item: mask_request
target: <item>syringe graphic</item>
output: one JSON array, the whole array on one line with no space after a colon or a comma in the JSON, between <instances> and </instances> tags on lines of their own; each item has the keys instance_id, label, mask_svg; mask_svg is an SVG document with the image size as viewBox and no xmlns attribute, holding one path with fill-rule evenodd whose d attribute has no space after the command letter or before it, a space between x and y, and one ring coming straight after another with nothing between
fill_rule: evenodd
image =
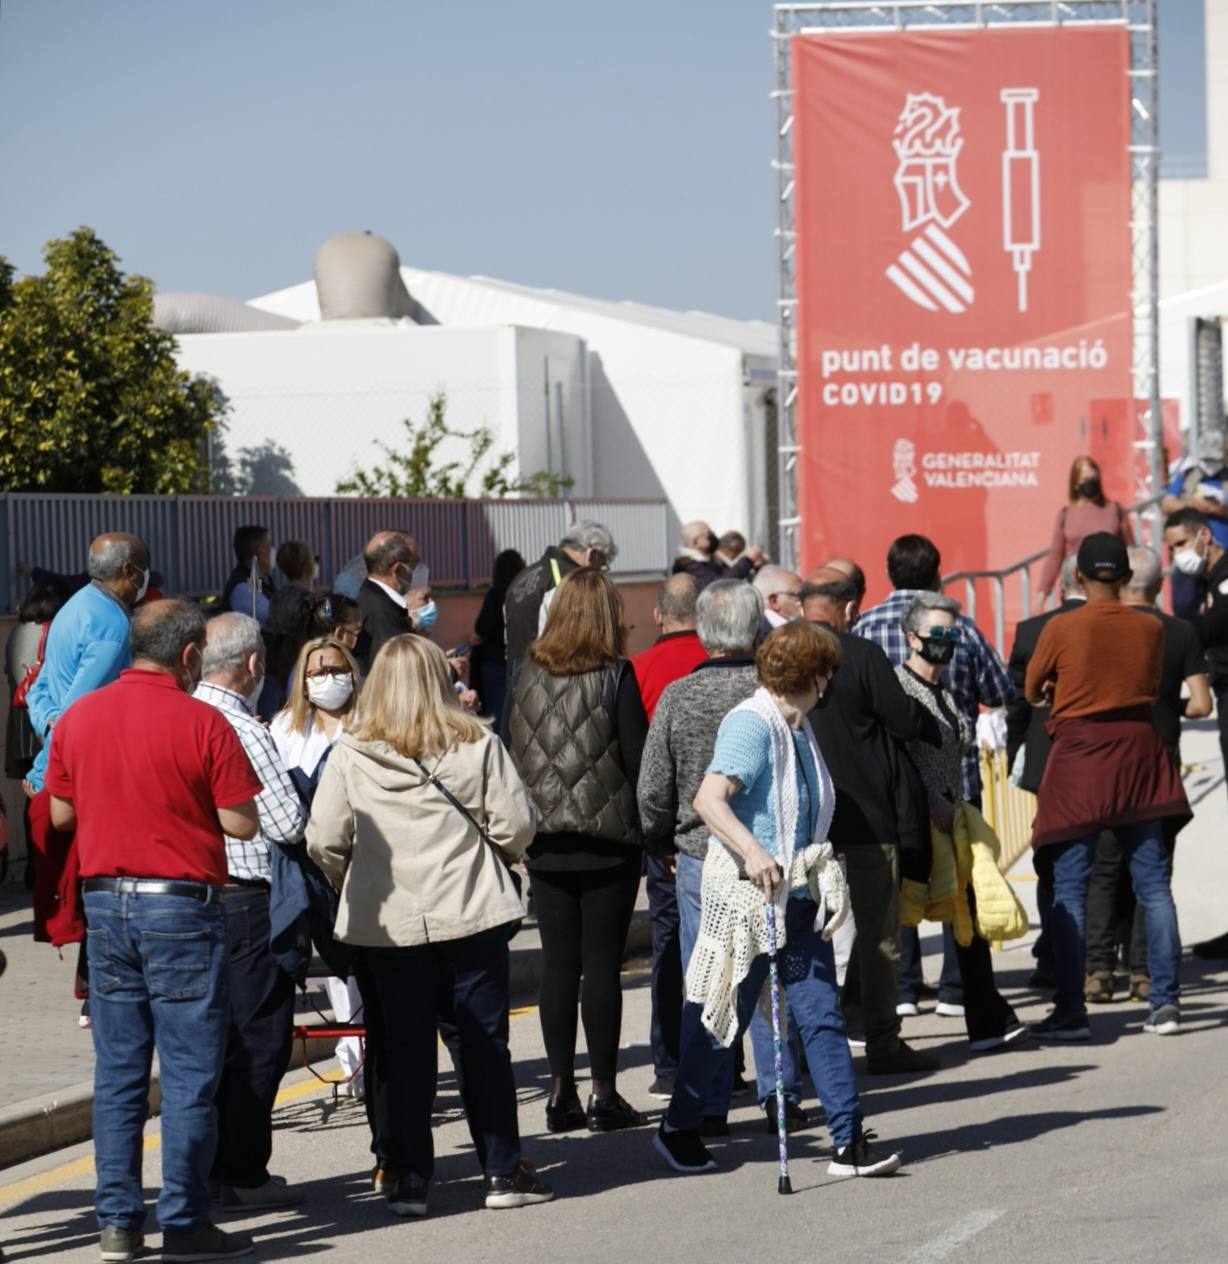
<instances>
[{"instance_id":1,"label":"syringe graphic","mask_svg":"<svg viewBox=\"0 0 1228 1264\"><path fill-rule=\"evenodd\" d=\"M1018 305L1020 313L1027 310L1027 278L1033 255L1040 247L1039 156L1034 145L1034 106L1040 94L1036 88L1006 88L999 93L1006 110L1006 147L1002 156L1004 249L1012 256L1013 267L1018 276Z\"/></svg>"}]
</instances>

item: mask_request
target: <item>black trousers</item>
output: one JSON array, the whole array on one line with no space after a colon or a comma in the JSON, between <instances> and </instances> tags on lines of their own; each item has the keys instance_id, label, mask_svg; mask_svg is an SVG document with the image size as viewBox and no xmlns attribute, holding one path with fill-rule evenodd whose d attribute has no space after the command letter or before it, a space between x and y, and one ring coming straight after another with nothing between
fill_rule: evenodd
<instances>
[{"instance_id":1,"label":"black trousers","mask_svg":"<svg viewBox=\"0 0 1228 1264\"><path fill-rule=\"evenodd\" d=\"M1224 762L1223 766L1228 770L1228 690L1223 690L1215 694L1217 723L1221 753Z\"/></svg>"},{"instance_id":2,"label":"black trousers","mask_svg":"<svg viewBox=\"0 0 1228 1264\"><path fill-rule=\"evenodd\" d=\"M966 948L955 943L955 953L963 988L963 1003L965 1007L965 1023L968 1039L973 1041L1003 1034L1008 1025L1017 1020L1013 1009L996 988L990 943L977 933L975 927L976 913L975 898L969 886L968 900L973 922L973 938Z\"/></svg>"},{"instance_id":3,"label":"black trousers","mask_svg":"<svg viewBox=\"0 0 1228 1264\"><path fill-rule=\"evenodd\" d=\"M431 1180L434 1160L431 1120L436 1093L440 997L445 988L450 994L469 1126L489 1176L509 1176L519 1168L521 1156L515 1087L509 1046L509 956L507 927L498 927L476 935L412 947L357 949L356 978L363 993L367 1035L366 1096L378 1166L403 1176L412 1173Z\"/></svg>"},{"instance_id":4,"label":"black trousers","mask_svg":"<svg viewBox=\"0 0 1228 1264\"><path fill-rule=\"evenodd\" d=\"M681 954L680 923L675 880L666 861L647 856L645 863L646 888L649 904L652 938L651 1009L650 1041L655 1075L659 1077L674 1077L677 1073L680 1044L684 984Z\"/></svg>"},{"instance_id":5,"label":"black trousers","mask_svg":"<svg viewBox=\"0 0 1228 1264\"><path fill-rule=\"evenodd\" d=\"M261 887L229 887L224 900L230 1014L224 1068L215 1099L218 1112L218 1142L211 1178L241 1188L257 1188L269 1179L268 1163L272 1152L272 1111L276 1095L290 1059L295 990L293 980L280 968L269 947L269 890Z\"/></svg>"},{"instance_id":6,"label":"black trousers","mask_svg":"<svg viewBox=\"0 0 1228 1264\"><path fill-rule=\"evenodd\" d=\"M542 947L542 972L539 997L540 1017L551 1075L563 1079L573 1079L577 1032L577 995L587 1043L592 1078L611 1081L616 1077L622 1012L621 964L640 879L640 861L609 868L566 871L546 871L530 868L530 880Z\"/></svg>"},{"instance_id":7,"label":"black trousers","mask_svg":"<svg viewBox=\"0 0 1228 1264\"><path fill-rule=\"evenodd\" d=\"M1098 839L1088 893L1086 931L1086 974L1115 971L1119 950L1124 948L1128 968L1132 976L1149 976L1146 913L1136 902L1127 854L1113 831L1103 831ZM1173 848L1170 843L1168 850L1168 873L1171 881Z\"/></svg>"}]
</instances>

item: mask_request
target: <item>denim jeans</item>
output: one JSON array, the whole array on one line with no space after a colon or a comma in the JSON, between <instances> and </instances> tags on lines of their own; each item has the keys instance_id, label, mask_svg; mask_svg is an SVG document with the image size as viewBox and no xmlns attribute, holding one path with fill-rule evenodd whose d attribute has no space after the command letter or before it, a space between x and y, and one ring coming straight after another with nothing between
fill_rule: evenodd
<instances>
[{"instance_id":1,"label":"denim jeans","mask_svg":"<svg viewBox=\"0 0 1228 1264\"><path fill-rule=\"evenodd\" d=\"M679 913L682 968L684 978L698 936L701 917L701 888L702 860L679 853L676 872L676 895ZM729 1113L734 1079L734 1060L731 1056L710 1083L702 1102L704 1116L723 1116ZM702 1008L688 1003L683 1006L680 1035L680 1063L684 1057L689 1041L707 1036L699 1020Z\"/></svg>"},{"instance_id":2,"label":"denim jeans","mask_svg":"<svg viewBox=\"0 0 1228 1264\"><path fill-rule=\"evenodd\" d=\"M1115 832L1127 857L1136 898L1147 917L1148 957L1152 980L1151 1009L1177 1002L1179 994L1178 971L1181 950L1176 911L1171 892L1167 852L1163 837L1163 822L1155 821L1117 827ZM1052 873L1053 889L1052 930L1057 971L1056 1013L1063 1017L1078 1017L1086 1012L1084 994L1087 899L1099 831L1084 838L1043 848L1039 856Z\"/></svg>"},{"instance_id":3,"label":"denim jeans","mask_svg":"<svg viewBox=\"0 0 1228 1264\"><path fill-rule=\"evenodd\" d=\"M215 1098L218 1110L218 1144L211 1174L215 1180L246 1189L258 1188L269 1179L268 1165L273 1143L272 1114L274 1101L291 1056L295 991L293 979L281 969L270 948L269 889L257 887L228 887L223 904L226 924L229 1024L223 1075Z\"/></svg>"},{"instance_id":4,"label":"denim jeans","mask_svg":"<svg viewBox=\"0 0 1228 1264\"><path fill-rule=\"evenodd\" d=\"M668 873L666 861L648 856L645 862L646 884L652 931L651 1013L650 1040L655 1075L659 1077L672 1077L676 1074L679 1052L683 989L683 980L678 903L675 879Z\"/></svg>"},{"instance_id":5,"label":"denim jeans","mask_svg":"<svg viewBox=\"0 0 1228 1264\"><path fill-rule=\"evenodd\" d=\"M228 1014L224 908L219 900L205 905L190 897L88 891L84 897L90 977L90 1008L96 1061L93 1121L97 1177L96 1212L100 1227L141 1228L145 1214L141 1180L142 1145L153 1052L158 1053L162 1098L162 1189L158 1201L158 1220L163 1231L190 1232L210 1222L207 1181L217 1142L217 1117L214 1101L224 1061Z\"/></svg>"},{"instance_id":6,"label":"denim jeans","mask_svg":"<svg viewBox=\"0 0 1228 1264\"><path fill-rule=\"evenodd\" d=\"M853 1067L840 1005L832 946L812 927L818 910L810 899L789 899L785 919L787 942L781 953L780 972L788 1003L791 1024L795 1024L834 1145L842 1146L851 1141L860 1129L862 1119ZM688 1001L684 1009L684 1024L689 1017L696 1033L684 1044L675 1091L666 1115L671 1127L684 1130L699 1128L714 1084L732 1072L733 1051L721 1045L700 1022L701 1006ZM755 958L737 996L738 1040L749 1025L770 967L766 953Z\"/></svg>"}]
</instances>

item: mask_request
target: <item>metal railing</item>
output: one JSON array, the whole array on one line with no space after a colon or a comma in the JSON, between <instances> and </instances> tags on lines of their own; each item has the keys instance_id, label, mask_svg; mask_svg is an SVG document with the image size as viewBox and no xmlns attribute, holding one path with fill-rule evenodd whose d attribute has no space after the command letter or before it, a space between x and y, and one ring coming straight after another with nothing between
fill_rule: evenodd
<instances>
[{"instance_id":1,"label":"metal railing","mask_svg":"<svg viewBox=\"0 0 1228 1264\"><path fill-rule=\"evenodd\" d=\"M1022 617L1028 617L1032 612L1033 587L1030 568L1047 558L1049 551L1047 547L999 570L961 571L943 577L940 582L944 591L949 585L962 581L964 585L964 613L977 622L977 583L989 585L993 619L993 643L999 654L1006 657L1006 611L1007 605L1006 582L1011 576L1019 575ZM1141 502L1125 511L1134 531L1135 540L1158 549L1160 543L1157 517L1153 512L1159 505L1164 496L1158 495Z\"/></svg>"},{"instance_id":2,"label":"metal railing","mask_svg":"<svg viewBox=\"0 0 1228 1264\"><path fill-rule=\"evenodd\" d=\"M91 539L104 532L130 532L145 542L168 595L205 593L221 589L234 564L232 540L236 526L255 523L268 527L276 543L292 539L308 542L318 555L321 580L329 583L377 530L394 529L412 533L431 572L431 585L469 590L489 584L494 558L504 549L515 548L528 560L535 560L578 519L592 518L607 526L619 547L612 569L616 577L666 574L673 558L666 502L657 500L420 500L278 497L119 496L8 493L0 497L0 612L11 612L26 590L16 568L19 562L66 574L83 572Z\"/></svg>"}]
</instances>

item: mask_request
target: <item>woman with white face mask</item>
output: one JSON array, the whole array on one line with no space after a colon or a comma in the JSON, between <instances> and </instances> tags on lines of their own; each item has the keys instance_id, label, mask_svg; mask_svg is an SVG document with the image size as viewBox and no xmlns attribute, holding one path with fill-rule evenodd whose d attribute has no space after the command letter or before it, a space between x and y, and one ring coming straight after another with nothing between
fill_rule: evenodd
<instances>
[{"instance_id":1,"label":"woman with white face mask","mask_svg":"<svg viewBox=\"0 0 1228 1264\"><path fill-rule=\"evenodd\" d=\"M329 754L353 710L360 687L360 674L351 653L340 641L328 636L311 640L302 647L291 678L286 706L273 719L269 729L279 753L308 810ZM348 1037L338 1041L336 1053L345 1084L341 1091L348 1096L362 1096L362 1049L358 1038ZM327 978L327 991L337 1022L348 1023L361 1011L361 999L354 979Z\"/></svg>"}]
</instances>

